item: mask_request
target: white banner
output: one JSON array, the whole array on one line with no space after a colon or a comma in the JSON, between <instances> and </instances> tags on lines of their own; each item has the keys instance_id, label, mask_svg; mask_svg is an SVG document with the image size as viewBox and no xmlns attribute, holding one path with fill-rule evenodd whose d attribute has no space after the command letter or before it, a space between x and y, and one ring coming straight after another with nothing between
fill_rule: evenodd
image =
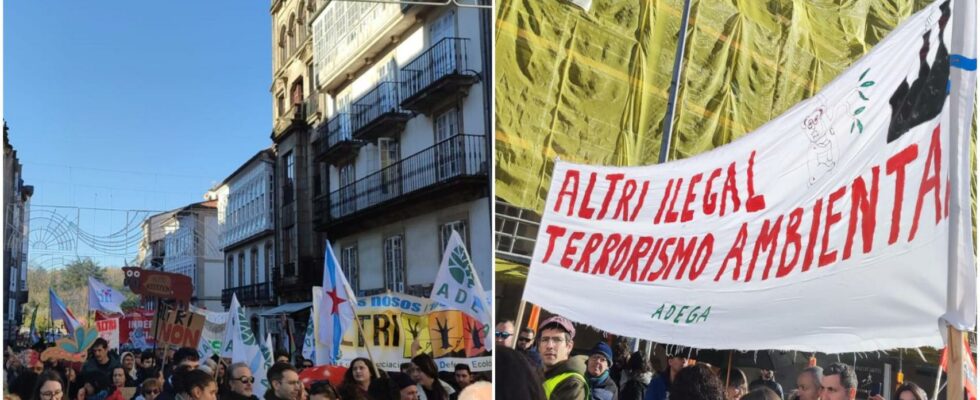
<instances>
[{"instance_id":1,"label":"white banner","mask_svg":"<svg viewBox=\"0 0 980 400\"><path fill-rule=\"evenodd\" d=\"M107 319L95 321L97 331L99 336L107 341L109 349L118 349L120 345L120 326L118 318L113 318L111 319Z\"/></svg>"},{"instance_id":2,"label":"white banner","mask_svg":"<svg viewBox=\"0 0 980 400\"><path fill-rule=\"evenodd\" d=\"M216 312L196 307L191 304L190 310L204 315L206 319L198 348L198 351L203 355L209 356L212 354L220 354L222 349L223 341L229 314L228 312Z\"/></svg>"},{"instance_id":3,"label":"white banner","mask_svg":"<svg viewBox=\"0 0 980 400\"><path fill-rule=\"evenodd\" d=\"M942 347L941 318L963 329L972 329L975 320L976 280L970 229L969 170L952 170L969 164L969 130L975 78L975 43L970 38L965 55L953 55L951 82L950 43L956 29L948 2L932 4L913 16L823 90L747 136L708 153L661 165L633 168L556 164L526 287L524 298L553 312L615 334L701 348L750 350L773 349L836 353L923 346ZM951 109L961 110L951 121Z\"/></svg>"}]
</instances>

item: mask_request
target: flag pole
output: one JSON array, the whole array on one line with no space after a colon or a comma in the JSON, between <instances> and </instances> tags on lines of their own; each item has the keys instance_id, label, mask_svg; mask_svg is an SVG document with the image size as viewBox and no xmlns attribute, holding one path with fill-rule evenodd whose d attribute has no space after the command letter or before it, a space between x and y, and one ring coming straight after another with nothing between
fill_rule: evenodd
<instances>
[{"instance_id":1,"label":"flag pole","mask_svg":"<svg viewBox=\"0 0 980 400\"><path fill-rule=\"evenodd\" d=\"M361 325L361 321L358 317L356 310L353 305L351 301L347 301L348 304L352 311L354 318L354 322L358 330L360 336L364 338L365 348L368 354L368 357L371 361L371 366L376 375L380 375L374 359L370 349L370 344L364 331ZM356 341L355 344L356 347Z\"/></svg>"},{"instance_id":2,"label":"flag pole","mask_svg":"<svg viewBox=\"0 0 980 400\"><path fill-rule=\"evenodd\" d=\"M517 317L514 324L515 326L515 334L519 334L522 324L524 316L526 306L527 302L522 298L520 303ZM510 348L516 349L516 339L512 341Z\"/></svg>"},{"instance_id":3,"label":"flag pole","mask_svg":"<svg viewBox=\"0 0 980 400\"><path fill-rule=\"evenodd\" d=\"M947 356L947 377L946 396L947 400L962 400L964 391L963 350L963 334L952 326L948 326Z\"/></svg>"}]
</instances>

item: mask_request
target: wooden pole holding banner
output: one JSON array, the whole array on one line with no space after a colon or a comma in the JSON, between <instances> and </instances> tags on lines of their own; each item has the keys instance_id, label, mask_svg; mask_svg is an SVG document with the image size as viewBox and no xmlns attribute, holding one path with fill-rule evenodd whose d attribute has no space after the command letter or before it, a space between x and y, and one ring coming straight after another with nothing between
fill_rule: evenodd
<instances>
[{"instance_id":1,"label":"wooden pole holding banner","mask_svg":"<svg viewBox=\"0 0 980 400\"><path fill-rule=\"evenodd\" d=\"M730 383L731 372L733 363L733 350L730 350L729 353L728 367L727 370L725 383L724 390L728 390L727 389Z\"/></svg>"},{"instance_id":2,"label":"wooden pole holding banner","mask_svg":"<svg viewBox=\"0 0 980 400\"><path fill-rule=\"evenodd\" d=\"M964 358L963 349L964 334L953 327L949 325L947 335L947 344L946 371L947 375L946 396L946 400L963 400L964 390L964 379L963 362ZM939 370L942 371L942 365Z\"/></svg>"},{"instance_id":3,"label":"wooden pole holding banner","mask_svg":"<svg viewBox=\"0 0 980 400\"><path fill-rule=\"evenodd\" d=\"M520 332L521 326L524 316L524 314L527 302L522 299L519 308L517 317L515 320L515 333ZM510 348L516 349L516 340L512 341Z\"/></svg>"},{"instance_id":4,"label":"wooden pole holding banner","mask_svg":"<svg viewBox=\"0 0 980 400\"><path fill-rule=\"evenodd\" d=\"M368 354L368 357L371 361L371 366L374 371L376 376L380 374L374 360L373 356L370 350L370 343L368 342L366 334L365 334L359 318L358 318L356 310L353 305L351 301L347 301L348 304L352 311L354 319L354 322L358 330L360 336L365 339L365 348Z\"/></svg>"}]
</instances>

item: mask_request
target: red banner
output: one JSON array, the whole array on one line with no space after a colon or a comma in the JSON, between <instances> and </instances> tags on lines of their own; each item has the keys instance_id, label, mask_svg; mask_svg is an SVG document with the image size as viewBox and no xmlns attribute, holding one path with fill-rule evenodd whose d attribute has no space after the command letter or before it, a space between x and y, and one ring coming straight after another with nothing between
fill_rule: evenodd
<instances>
[{"instance_id":1,"label":"red banner","mask_svg":"<svg viewBox=\"0 0 980 400\"><path fill-rule=\"evenodd\" d=\"M148 348L153 346L154 341L153 337L152 324L154 317L154 311L143 309L137 309L125 314L121 321L120 334L120 341L121 345L142 348Z\"/></svg>"}]
</instances>

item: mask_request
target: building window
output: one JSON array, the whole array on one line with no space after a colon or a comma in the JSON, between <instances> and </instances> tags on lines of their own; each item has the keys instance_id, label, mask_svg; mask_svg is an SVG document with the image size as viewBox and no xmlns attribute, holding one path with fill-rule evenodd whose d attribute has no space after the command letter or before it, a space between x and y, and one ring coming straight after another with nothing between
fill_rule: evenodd
<instances>
[{"instance_id":1,"label":"building window","mask_svg":"<svg viewBox=\"0 0 980 400\"><path fill-rule=\"evenodd\" d=\"M284 205L291 204L294 198L294 183L295 173L294 169L295 165L294 155L292 151L290 151L283 156L283 187L282 185L283 193L283 199Z\"/></svg>"},{"instance_id":2,"label":"building window","mask_svg":"<svg viewBox=\"0 0 980 400\"><path fill-rule=\"evenodd\" d=\"M395 235L385 238L384 244L384 266L385 288L395 292L403 292L405 287L404 255L403 248L403 235Z\"/></svg>"},{"instance_id":3,"label":"building window","mask_svg":"<svg viewBox=\"0 0 980 400\"><path fill-rule=\"evenodd\" d=\"M283 116L285 113L285 98L283 94L279 94L277 97L277 116Z\"/></svg>"},{"instance_id":4,"label":"building window","mask_svg":"<svg viewBox=\"0 0 980 400\"><path fill-rule=\"evenodd\" d=\"M283 244L282 253L284 272L284 276L296 276L295 259L294 255L295 249L294 247L296 238L296 226L295 225L286 229L283 236Z\"/></svg>"},{"instance_id":5,"label":"building window","mask_svg":"<svg viewBox=\"0 0 980 400\"><path fill-rule=\"evenodd\" d=\"M258 247L253 246L251 250L251 277L250 284L254 284L258 283L259 260Z\"/></svg>"},{"instance_id":6,"label":"building window","mask_svg":"<svg viewBox=\"0 0 980 400\"><path fill-rule=\"evenodd\" d=\"M279 67L283 67L286 63L287 57L288 56L286 48L287 38L287 31L286 26L282 26L280 29L278 46L279 54Z\"/></svg>"},{"instance_id":7,"label":"building window","mask_svg":"<svg viewBox=\"0 0 980 400\"><path fill-rule=\"evenodd\" d=\"M356 244L351 246L343 247L341 253L341 264L342 270L349 282L352 290L356 293L359 291L359 271L357 247Z\"/></svg>"},{"instance_id":8,"label":"building window","mask_svg":"<svg viewBox=\"0 0 980 400\"><path fill-rule=\"evenodd\" d=\"M246 267L245 256L245 252L239 253L238 272L238 284L235 286L245 286L245 279L246 275L245 272Z\"/></svg>"},{"instance_id":9,"label":"building window","mask_svg":"<svg viewBox=\"0 0 980 400\"><path fill-rule=\"evenodd\" d=\"M467 250L468 254L470 251L468 236L468 225L466 220L457 220L440 225L439 232L439 242L441 246L438 253L441 258L454 230L459 234L462 241Z\"/></svg>"},{"instance_id":10,"label":"building window","mask_svg":"<svg viewBox=\"0 0 980 400\"><path fill-rule=\"evenodd\" d=\"M274 257L273 246L272 242L267 242L265 246L266 263L264 271L265 271L265 281L271 281L271 269L274 264Z\"/></svg>"},{"instance_id":11,"label":"building window","mask_svg":"<svg viewBox=\"0 0 980 400\"><path fill-rule=\"evenodd\" d=\"M229 255L227 259L226 277L226 281L225 286L227 288L234 287L233 276L234 260L233 256Z\"/></svg>"}]
</instances>

